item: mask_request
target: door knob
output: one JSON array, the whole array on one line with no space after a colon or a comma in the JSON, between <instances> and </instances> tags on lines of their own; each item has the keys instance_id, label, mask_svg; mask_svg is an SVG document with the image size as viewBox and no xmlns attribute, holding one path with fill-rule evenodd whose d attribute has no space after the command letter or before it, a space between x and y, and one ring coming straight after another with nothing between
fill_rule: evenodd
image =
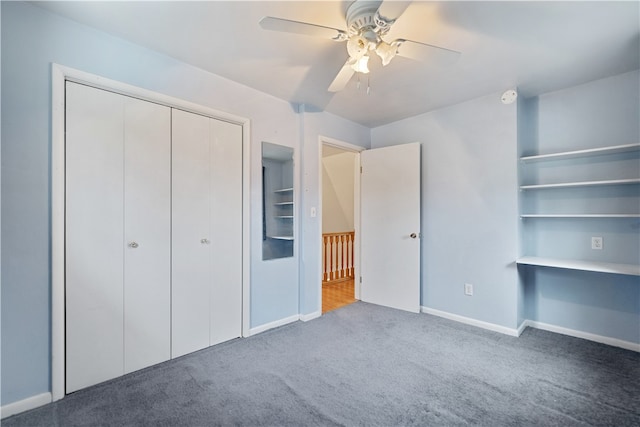
<instances>
[{"instance_id":1,"label":"door knob","mask_svg":"<svg viewBox=\"0 0 640 427\"><path fill-rule=\"evenodd\" d=\"M133 241L128 244L128 246L131 248L138 248L139 244L137 242Z\"/></svg>"},{"instance_id":2,"label":"door knob","mask_svg":"<svg viewBox=\"0 0 640 427\"><path fill-rule=\"evenodd\" d=\"M410 237L413 239L417 238L417 234L416 233L412 233L411 232Z\"/></svg>"},{"instance_id":3,"label":"door knob","mask_svg":"<svg viewBox=\"0 0 640 427\"><path fill-rule=\"evenodd\" d=\"M202 240L201 238L201 243L204 244L208 244L210 243L208 239L204 238Z\"/></svg>"}]
</instances>

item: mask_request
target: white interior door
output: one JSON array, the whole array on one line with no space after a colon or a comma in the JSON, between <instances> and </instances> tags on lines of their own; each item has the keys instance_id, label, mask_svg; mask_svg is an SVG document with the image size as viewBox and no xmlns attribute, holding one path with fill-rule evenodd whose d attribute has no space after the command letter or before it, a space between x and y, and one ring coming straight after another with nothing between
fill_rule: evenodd
<instances>
[{"instance_id":1,"label":"white interior door","mask_svg":"<svg viewBox=\"0 0 640 427\"><path fill-rule=\"evenodd\" d=\"M125 239L124 272L124 374L170 359L171 267L171 112L168 107L124 96L124 145L125 153L124 172L125 178L124 193Z\"/></svg>"},{"instance_id":2,"label":"white interior door","mask_svg":"<svg viewBox=\"0 0 640 427\"><path fill-rule=\"evenodd\" d=\"M172 298L172 357L177 357L209 346L210 336L210 296L211 266L210 249L211 245L210 226L210 173L209 118L175 109L172 113Z\"/></svg>"},{"instance_id":3,"label":"white interior door","mask_svg":"<svg viewBox=\"0 0 640 427\"><path fill-rule=\"evenodd\" d=\"M363 151L361 155L362 172L361 177L361 300L367 302L418 313L420 308L420 143L413 143Z\"/></svg>"},{"instance_id":4,"label":"white interior door","mask_svg":"<svg viewBox=\"0 0 640 427\"><path fill-rule=\"evenodd\" d=\"M169 359L170 355L170 156L170 108L87 86L68 82L66 97L67 132L66 141L66 281L67 393Z\"/></svg>"},{"instance_id":5,"label":"white interior door","mask_svg":"<svg viewBox=\"0 0 640 427\"><path fill-rule=\"evenodd\" d=\"M211 174L210 178L211 196L211 215L210 219L211 241L211 263L214 274L211 282L210 321L210 346L242 335L242 183L242 130L241 126L209 118L210 130Z\"/></svg>"},{"instance_id":6,"label":"white interior door","mask_svg":"<svg viewBox=\"0 0 640 427\"><path fill-rule=\"evenodd\" d=\"M123 187L123 113L122 96L67 81L66 88L66 226L65 265L66 327L66 393L119 376L123 374L123 258L124 254L123 239L124 216Z\"/></svg>"}]
</instances>

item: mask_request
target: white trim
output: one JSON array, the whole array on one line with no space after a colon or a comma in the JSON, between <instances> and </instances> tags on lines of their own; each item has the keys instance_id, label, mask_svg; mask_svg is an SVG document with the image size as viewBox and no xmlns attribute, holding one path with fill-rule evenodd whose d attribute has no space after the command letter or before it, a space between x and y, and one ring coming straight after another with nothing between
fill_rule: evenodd
<instances>
[{"instance_id":1,"label":"white trim","mask_svg":"<svg viewBox=\"0 0 640 427\"><path fill-rule=\"evenodd\" d=\"M629 350L637 352L640 352L640 343L636 343L619 339L604 336L558 326L536 321L528 320L522 323L529 327L574 337L588 340L604 344Z\"/></svg>"},{"instance_id":2,"label":"white trim","mask_svg":"<svg viewBox=\"0 0 640 427\"><path fill-rule=\"evenodd\" d=\"M65 393L65 250L65 140L64 128L65 112L65 70L57 64L52 64L52 170L52 246L51 250L52 276L52 302L51 313L52 317L51 344L52 349L51 364L51 393L53 402L63 398Z\"/></svg>"},{"instance_id":3,"label":"white trim","mask_svg":"<svg viewBox=\"0 0 640 427\"><path fill-rule=\"evenodd\" d=\"M305 322L321 317L322 313L321 309L317 311L309 314L302 314L299 316L301 321Z\"/></svg>"},{"instance_id":4,"label":"white trim","mask_svg":"<svg viewBox=\"0 0 640 427\"><path fill-rule=\"evenodd\" d=\"M519 337L529 325L528 323L529 321L525 319L520 325L517 330L517 336Z\"/></svg>"},{"instance_id":5,"label":"white trim","mask_svg":"<svg viewBox=\"0 0 640 427\"><path fill-rule=\"evenodd\" d=\"M49 391L38 395L32 396L28 398L2 406L0 409L0 418L3 419L13 415L27 411L48 404L52 402L52 395Z\"/></svg>"},{"instance_id":6,"label":"white trim","mask_svg":"<svg viewBox=\"0 0 640 427\"><path fill-rule=\"evenodd\" d=\"M243 178L243 196L242 201L243 211L242 213L243 217L242 221L243 225L242 258L243 271L242 272L242 336L247 338L250 334L250 291L251 239L251 154L251 128L249 119L243 119L245 120L242 124L243 152Z\"/></svg>"},{"instance_id":7,"label":"white trim","mask_svg":"<svg viewBox=\"0 0 640 427\"><path fill-rule=\"evenodd\" d=\"M249 329L249 337L266 331L275 328L291 323L295 322L300 320L300 315L294 315L288 317L271 322Z\"/></svg>"},{"instance_id":8,"label":"white trim","mask_svg":"<svg viewBox=\"0 0 640 427\"><path fill-rule=\"evenodd\" d=\"M347 151L356 152L358 153L366 150L366 148L356 145L352 144L336 139L320 135L319 138L320 142L331 146L337 148L342 149ZM322 158L322 156L319 157Z\"/></svg>"},{"instance_id":9,"label":"white trim","mask_svg":"<svg viewBox=\"0 0 640 427\"><path fill-rule=\"evenodd\" d=\"M466 317L451 313L438 310L423 306L421 306L421 312L424 313L433 315L451 320L470 325L516 337L519 336L518 329L510 328L495 324Z\"/></svg>"},{"instance_id":10,"label":"white trim","mask_svg":"<svg viewBox=\"0 0 640 427\"><path fill-rule=\"evenodd\" d=\"M360 153L366 150L366 148L352 144L336 139L320 135L318 135L318 200L317 214L319 225L319 241L322 248L322 237L323 231L322 227L323 219L322 215L323 207L323 145L328 145L332 147L355 153L356 156L354 168L354 229L355 233L354 246L356 254L354 261L354 297L359 300L360 298L360 245L360 185ZM318 295L319 305L322 306L322 252L317 261L319 265L320 278L318 280Z\"/></svg>"},{"instance_id":11,"label":"white trim","mask_svg":"<svg viewBox=\"0 0 640 427\"><path fill-rule=\"evenodd\" d=\"M65 81L71 81L179 109L236 124L242 126L243 143L243 250L242 295L243 318L242 333L244 337L251 335L250 324L250 182L251 175L250 152L251 143L249 119L148 90L53 63L52 68L52 193L52 315L51 399L55 401L65 397L65 327L64 320L65 306L64 287L65 273L64 258L65 236L64 228L65 214L65 144L64 131L65 109Z\"/></svg>"}]
</instances>

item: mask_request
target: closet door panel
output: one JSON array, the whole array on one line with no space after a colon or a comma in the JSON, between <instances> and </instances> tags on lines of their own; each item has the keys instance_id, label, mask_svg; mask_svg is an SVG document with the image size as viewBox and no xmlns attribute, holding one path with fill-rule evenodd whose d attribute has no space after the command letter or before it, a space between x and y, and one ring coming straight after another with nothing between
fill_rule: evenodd
<instances>
[{"instance_id":1,"label":"closet door panel","mask_svg":"<svg viewBox=\"0 0 640 427\"><path fill-rule=\"evenodd\" d=\"M172 114L172 348L171 357L177 357L209 346L209 309L211 273L210 268L210 251L209 218L210 198L209 161L210 157L209 144L209 118L173 109Z\"/></svg>"},{"instance_id":2,"label":"closet door panel","mask_svg":"<svg viewBox=\"0 0 640 427\"><path fill-rule=\"evenodd\" d=\"M125 157L124 172L124 212L125 218L124 241L125 245L124 268L124 372L128 373L170 359L171 273L171 108L131 98L126 98L124 120Z\"/></svg>"},{"instance_id":3,"label":"closet door panel","mask_svg":"<svg viewBox=\"0 0 640 427\"><path fill-rule=\"evenodd\" d=\"M212 252L211 261L213 276L211 287L210 344L212 345L241 336L242 314L242 130L241 126L217 120L210 119L211 133L211 216Z\"/></svg>"},{"instance_id":4,"label":"closet door panel","mask_svg":"<svg viewBox=\"0 0 640 427\"><path fill-rule=\"evenodd\" d=\"M69 82L66 85L66 289L66 393L122 375L123 371L123 146L123 96Z\"/></svg>"}]
</instances>

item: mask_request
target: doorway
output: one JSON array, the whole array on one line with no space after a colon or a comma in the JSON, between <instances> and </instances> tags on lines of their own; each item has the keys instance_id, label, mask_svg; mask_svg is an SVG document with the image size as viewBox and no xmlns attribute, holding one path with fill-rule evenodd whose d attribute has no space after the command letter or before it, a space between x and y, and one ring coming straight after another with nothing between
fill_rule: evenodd
<instances>
[{"instance_id":1,"label":"doorway","mask_svg":"<svg viewBox=\"0 0 640 427\"><path fill-rule=\"evenodd\" d=\"M359 153L363 148L321 137L320 144L321 219L322 241L321 257L322 275L321 293L322 297L322 314L352 303L359 299L359 287L356 279L359 275L359 198L360 194Z\"/></svg>"}]
</instances>

